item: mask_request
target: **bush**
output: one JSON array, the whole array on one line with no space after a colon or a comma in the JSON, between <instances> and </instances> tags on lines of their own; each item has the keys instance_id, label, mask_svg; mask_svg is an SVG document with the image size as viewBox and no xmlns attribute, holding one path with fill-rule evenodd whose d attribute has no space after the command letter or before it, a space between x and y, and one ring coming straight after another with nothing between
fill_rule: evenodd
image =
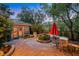
<instances>
[{"instance_id":1,"label":"bush","mask_svg":"<svg viewBox=\"0 0 79 59\"><path fill-rule=\"evenodd\" d=\"M42 34L44 35L39 35L38 39L41 40L49 40L50 38L50 36L46 34Z\"/></svg>"},{"instance_id":2,"label":"bush","mask_svg":"<svg viewBox=\"0 0 79 59\"><path fill-rule=\"evenodd\" d=\"M26 40L26 38L30 38L30 34L26 34L24 37Z\"/></svg>"}]
</instances>

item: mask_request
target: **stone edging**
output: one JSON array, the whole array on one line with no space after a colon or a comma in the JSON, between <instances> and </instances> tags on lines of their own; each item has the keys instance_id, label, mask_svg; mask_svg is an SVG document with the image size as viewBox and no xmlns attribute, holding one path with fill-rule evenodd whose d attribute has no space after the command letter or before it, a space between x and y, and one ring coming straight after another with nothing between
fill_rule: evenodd
<instances>
[{"instance_id":1,"label":"stone edging","mask_svg":"<svg viewBox=\"0 0 79 59\"><path fill-rule=\"evenodd\" d=\"M43 43L49 43L51 41L49 40L43 41L41 40L37 40L38 42Z\"/></svg>"},{"instance_id":2,"label":"stone edging","mask_svg":"<svg viewBox=\"0 0 79 59\"><path fill-rule=\"evenodd\" d=\"M11 45L11 49L3 56L9 56L14 52L15 48L15 46L13 45Z\"/></svg>"}]
</instances>

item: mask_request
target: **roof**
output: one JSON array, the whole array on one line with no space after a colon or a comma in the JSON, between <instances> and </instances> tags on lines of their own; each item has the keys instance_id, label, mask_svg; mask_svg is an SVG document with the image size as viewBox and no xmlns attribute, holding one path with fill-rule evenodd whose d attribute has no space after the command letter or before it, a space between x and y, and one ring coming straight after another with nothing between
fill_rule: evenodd
<instances>
[{"instance_id":1,"label":"roof","mask_svg":"<svg viewBox=\"0 0 79 59\"><path fill-rule=\"evenodd\" d=\"M23 22L23 21L16 20L12 20L15 26L16 25L22 25L33 26L31 24Z\"/></svg>"}]
</instances>

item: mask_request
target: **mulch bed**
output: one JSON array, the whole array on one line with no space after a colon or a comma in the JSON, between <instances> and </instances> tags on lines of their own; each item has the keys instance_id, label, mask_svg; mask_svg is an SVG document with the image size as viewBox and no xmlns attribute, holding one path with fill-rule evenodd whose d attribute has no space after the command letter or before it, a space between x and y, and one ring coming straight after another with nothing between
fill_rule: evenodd
<instances>
[{"instance_id":1,"label":"mulch bed","mask_svg":"<svg viewBox=\"0 0 79 59\"><path fill-rule=\"evenodd\" d=\"M1 47L0 50L1 51L4 53L0 55L4 55L5 54L10 50L11 46L9 45L4 45L4 47Z\"/></svg>"}]
</instances>

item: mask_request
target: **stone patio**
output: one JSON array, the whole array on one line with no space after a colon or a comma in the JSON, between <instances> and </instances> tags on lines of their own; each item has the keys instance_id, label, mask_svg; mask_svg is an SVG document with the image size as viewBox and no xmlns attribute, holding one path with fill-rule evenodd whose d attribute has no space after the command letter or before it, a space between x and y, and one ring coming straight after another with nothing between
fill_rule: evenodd
<instances>
[{"instance_id":1,"label":"stone patio","mask_svg":"<svg viewBox=\"0 0 79 59\"><path fill-rule=\"evenodd\" d=\"M34 38L29 39L25 39L19 38L21 39L16 39L10 42L10 44L14 44L15 46L15 50L12 55L13 56L65 56L63 55L67 56L71 55L70 54L58 51L60 50L58 49L53 45L50 45L50 43L41 43L37 42Z\"/></svg>"}]
</instances>

